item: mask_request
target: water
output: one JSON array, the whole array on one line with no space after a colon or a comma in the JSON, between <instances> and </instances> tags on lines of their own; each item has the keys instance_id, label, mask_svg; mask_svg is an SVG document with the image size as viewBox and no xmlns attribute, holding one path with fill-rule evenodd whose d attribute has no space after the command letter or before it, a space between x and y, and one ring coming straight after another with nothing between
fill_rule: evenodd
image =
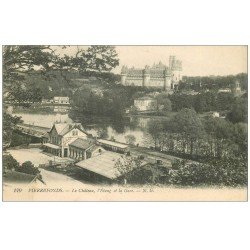
<instances>
[{"instance_id":1,"label":"water","mask_svg":"<svg viewBox=\"0 0 250 250\"><path fill-rule=\"evenodd\" d=\"M13 115L21 116L24 123L46 127L52 127L54 123L59 122L81 122L86 131L94 136L98 136L101 134L105 134L105 138L109 139L113 138L119 142L126 143L126 135L133 135L135 138L135 144L139 144L141 146L146 146L148 147L153 145L152 139L147 130L148 122L152 119L156 119L149 117L127 117L123 119L106 119L102 117L82 117L72 120L69 116L69 111L59 112L55 108L46 109L46 111L36 108L24 108L14 107L11 111Z\"/></svg>"}]
</instances>

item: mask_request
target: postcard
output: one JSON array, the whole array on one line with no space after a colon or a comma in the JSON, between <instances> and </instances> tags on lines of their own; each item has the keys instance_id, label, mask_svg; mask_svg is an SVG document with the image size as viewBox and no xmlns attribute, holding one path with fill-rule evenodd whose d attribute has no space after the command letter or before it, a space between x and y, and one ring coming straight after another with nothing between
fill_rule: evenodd
<instances>
[{"instance_id":1,"label":"postcard","mask_svg":"<svg viewBox=\"0 0 250 250\"><path fill-rule=\"evenodd\" d=\"M248 97L247 46L163 46L57 45L4 45L2 58L3 62L3 165L3 201L247 201L247 173Z\"/></svg>"}]
</instances>

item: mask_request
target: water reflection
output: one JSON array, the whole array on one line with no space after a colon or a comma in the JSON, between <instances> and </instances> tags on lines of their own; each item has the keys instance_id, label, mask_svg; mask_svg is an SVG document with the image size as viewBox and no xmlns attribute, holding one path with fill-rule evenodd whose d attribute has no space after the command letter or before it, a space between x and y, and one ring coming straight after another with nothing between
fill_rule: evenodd
<instances>
[{"instance_id":1,"label":"water reflection","mask_svg":"<svg viewBox=\"0 0 250 250\"><path fill-rule=\"evenodd\" d=\"M134 117L126 117L114 118L86 116L82 117L72 117L68 110L57 109L59 107L52 107L44 109L24 108L18 108L14 107L12 113L18 116L21 116L24 123L46 127L52 127L54 123L59 122L81 122L86 131L94 136L96 136L108 139L114 139L120 142L126 143L126 135L132 135L136 138L135 144L138 144L142 146L149 146L151 143L151 138L147 131L147 126L149 121L154 118Z\"/></svg>"}]
</instances>

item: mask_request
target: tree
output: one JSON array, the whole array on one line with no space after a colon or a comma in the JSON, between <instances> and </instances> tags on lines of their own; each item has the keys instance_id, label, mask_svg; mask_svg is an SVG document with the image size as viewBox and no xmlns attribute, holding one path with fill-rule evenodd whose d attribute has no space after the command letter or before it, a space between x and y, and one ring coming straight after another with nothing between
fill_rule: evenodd
<instances>
[{"instance_id":1,"label":"tree","mask_svg":"<svg viewBox=\"0 0 250 250\"><path fill-rule=\"evenodd\" d=\"M8 97L11 101L21 92L23 96L23 100L26 101L29 97L29 92L27 92L25 96L25 91L21 91L22 89L25 90L26 86L25 80L27 75L34 73L38 68L41 73L44 73L55 66L55 61L58 59L54 52L51 48L51 46L45 46L3 46L3 81L4 91L9 93Z\"/></svg>"},{"instance_id":2,"label":"tree","mask_svg":"<svg viewBox=\"0 0 250 250\"><path fill-rule=\"evenodd\" d=\"M31 142L31 138L28 136L22 134L15 131L12 133L11 142L10 146L13 147L21 145L29 145Z\"/></svg>"},{"instance_id":3,"label":"tree","mask_svg":"<svg viewBox=\"0 0 250 250\"><path fill-rule=\"evenodd\" d=\"M230 109L232 104L234 100L233 94L231 93L218 93L216 103L216 110L228 110Z\"/></svg>"},{"instance_id":4,"label":"tree","mask_svg":"<svg viewBox=\"0 0 250 250\"><path fill-rule=\"evenodd\" d=\"M234 125L234 130L233 137L235 144L236 142L239 147L239 149L237 153L238 154L245 155L246 157L247 153L247 148L248 142L247 144L248 127L247 123L238 123Z\"/></svg>"},{"instance_id":5,"label":"tree","mask_svg":"<svg viewBox=\"0 0 250 250\"><path fill-rule=\"evenodd\" d=\"M207 133L209 137L210 151L210 155L220 158L228 152L229 147L231 143L231 138L233 134L233 127L231 123L223 119L219 118L213 118L211 117L205 120L204 121L204 125L206 132Z\"/></svg>"},{"instance_id":6,"label":"tree","mask_svg":"<svg viewBox=\"0 0 250 250\"><path fill-rule=\"evenodd\" d=\"M187 95L175 93L169 97L172 103L172 110L175 111L179 111L184 108L186 108L190 109L194 107L194 104L195 96L189 95Z\"/></svg>"},{"instance_id":7,"label":"tree","mask_svg":"<svg viewBox=\"0 0 250 250\"><path fill-rule=\"evenodd\" d=\"M141 161L139 158L133 157L122 156L122 157L117 160L115 164L115 167L117 171L117 177L121 177L127 179L125 180L130 180L130 179L132 175L133 170L141 167Z\"/></svg>"},{"instance_id":8,"label":"tree","mask_svg":"<svg viewBox=\"0 0 250 250\"><path fill-rule=\"evenodd\" d=\"M29 75L40 73L42 75L49 77L49 73L54 72L61 72L61 75L66 72L73 70L83 73L87 73L91 74L101 72L109 72L120 63L114 46L90 46L86 49L78 49L75 55L71 56L65 55L61 56L56 53L56 48L52 46L37 45L35 46L3 46L3 77L4 91L8 92L8 96L12 101L17 95L17 90L20 91L21 86L25 89L27 85L26 78ZM28 95L23 97L25 101L28 99L29 91L26 91ZM64 48L67 46L59 46Z\"/></svg>"},{"instance_id":9,"label":"tree","mask_svg":"<svg viewBox=\"0 0 250 250\"><path fill-rule=\"evenodd\" d=\"M154 145L155 149L156 149L162 134L163 130L163 124L161 122L154 120L150 120L148 124L148 131L149 133L152 137L154 141Z\"/></svg>"},{"instance_id":10,"label":"tree","mask_svg":"<svg viewBox=\"0 0 250 250\"><path fill-rule=\"evenodd\" d=\"M246 159L242 158L233 158L229 157L231 158L226 158L209 160L206 164L200 163L194 163L188 164L184 161L180 161L175 163L175 169L170 170L169 175L168 182L175 185L187 186L210 185L215 185L234 186L232 187L238 186L247 185L247 163Z\"/></svg>"},{"instance_id":11,"label":"tree","mask_svg":"<svg viewBox=\"0 0 250 250\"><path fill-rule=\"evenodd\" d=\"M128 89L118 86L114 86L111 88L103 88L101 91L101 95L94 93L90 87L83 87L73 95L73 107L71 112L73 116L79 116L79 114L83 115L92 116L105 116L110 118L114 118L114 120L121 120L124 113L125 109L131 106L133 102L132 95L133 97L133 93L130 88Z\"/></svg>"},{"instance_id":12,"label":"tree","mask_svg":"<svg viewBox=\"0 0 250 250\"><path fill-rule=\"evenodd\" d=\"M248 113L247 98L237 98L235 102L233 104L230 111L227 116L227 119L232 122L235 123L243 122L247 123Z\"/></svg>"},{"instance_id":13,"label":"tree","mask_svg":"<svg viewBox=\"0 0 250 250\"><path fill-rule=\"evenodd\" d=\"M136 141L136 139L134 135L128 134L130 135L126 135L125 138L127 144L129 144L134 145Z\"/></svg>"},{"instance_id":14,"label":"tree","mask_svg":"<svg viewBox=\"0 0 250 250\"><path fill-rule=\"evenodd\" d=\"M108 133L107 128L100 128L99 130L98 128L97 134L99 138L103 139L107 139L108 137Z\"/></svg>"},{"instance_id":15,"label":"tree","mask_svg":"<svg viewBox=\"0 0 250 250\"><path fill-rule=\"evenodd\" d=\"M194 95L195 100L194 103L194 109L197 111L195 112L201 113L216 110L216 93L212 92L208 92L206 93L202 93L195 96Z\"/></svg>"},{"instance_id":16,"label":"tree","mask_svg":"<svg viewBox=\"0 0 250 250\"><path fill-rule=\"evenodd\" d=\"M189 145L190 152L190 155L193 155L194 151L195 143L197 147L198 145L197 141L198 142L201 138L203 134L204 130L203 125L201 120L194 110L192 109L183 109L175 115L171 121L171 127L173 128L173 132L174 132L180 135L181 137L183 152L185 152ZM195 148L198 149L198 147Z\"/></svg>"},{"instance_id":17,"label":"tree","mask_svg":"<svg viewBox=\"0 0 250 250\"><path fill-rule=\"evenodd\" d=\"M17 124L22 122L21 118L16 116L13 116L5 112L3 114L3 144L8 147L9 146L11 145L12 141L12 136L14 129L16 125Z\"/></svg>"},{"instance_id":18,"label":"tree","mask_svg":"<svg viewBox=\"0 0 250 250\"><path fill-rule=\"evenodd\" d=\"M19 163L15 160L17 159L14 159L12 155L3 155L3 169L6 170L11 170L15 169L19 167Z\"/></svg>"},{"instance_id":19,"label":"tree","mask_svg":"<svg viewBox=\"0 0 250 250\"><path fill-rule=\"evenodd\" d=\"M172 104L169 98L168 99L168 94L164 93L162 93L156 96L156 97L158 108L159 110L159 105L163 105L163 110L167 112L173 111L172 110Z\"/></svg>"}]
</instances>

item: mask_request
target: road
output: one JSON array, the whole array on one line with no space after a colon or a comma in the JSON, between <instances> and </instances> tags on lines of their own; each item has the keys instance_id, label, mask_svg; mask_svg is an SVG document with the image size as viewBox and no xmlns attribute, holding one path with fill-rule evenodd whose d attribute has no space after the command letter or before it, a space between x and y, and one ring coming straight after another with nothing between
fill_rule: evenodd
<instances>
[{"instance_id":1,"label":"road","mask_svg":"<svg viewBox=\"0 0 250 250\"><path fill-rule=\"evenodd\" d=\"M84 185L83 183L72 178L68 176L61 174L45 170L46 169L42 169L38 168L40 169L43 180L46 184L47 185L51 186L59 184L67 185L71 186L70 185L74 186L78 185Z\"/></svg>"},{"instance_id":2,"label":"road","mask_svg":"<svg viewBox=\"0 0 250 250\"><path fill-rule=\"evenodd\" d=\"M21 164L26 161L30 161L37 167L41 164L48 164L50 160L54 161L54 157L42 153L42 150L38 148L30 148L28 149L17 149L7 150L8 154L9 153ZM40 172L41 170L42 177L44 181L47 185L59 183L74 184L82 184L82 182L80 182L65 175L49 171L39 168ZM55 157L56 162L62 162L66 160L68 160L67 159L59 157Z\"/></svg>"},{"instance_id":3,"label":"road","mask_svg":"<svg viewBox=\"0 0 250 250\"><path fill-rule=\"evenodd\" d=\"M51 161L58 163L62 163L70 161L70 159L68 158L60 158L62 157L48 155L43 153L41 149L37 148L24 148L26 149L20 148L22 149L10 149L6 151L9 153L21 164L26 161L31 161L37 168L39 165L40 164L48 164L50 160Z\"/></svg>"}]
</instances>

